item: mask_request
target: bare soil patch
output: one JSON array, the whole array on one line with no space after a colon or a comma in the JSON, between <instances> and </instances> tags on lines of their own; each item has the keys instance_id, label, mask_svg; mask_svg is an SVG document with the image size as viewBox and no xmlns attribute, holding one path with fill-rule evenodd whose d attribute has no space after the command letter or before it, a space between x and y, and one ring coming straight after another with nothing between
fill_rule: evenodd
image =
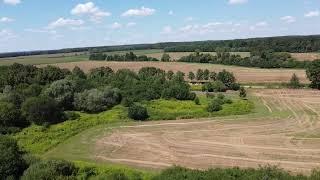
<instances>
[{"instance_id":1,"label":"bare soil patch","mask_svg":"<svg viewBox=\"0 0 320 180\"><path fill-rule=\"evenodd\" d=\"M320 107L320 91L304 90L252 90L251 92L263 100L272 112L290 112L289 116L285 118L274 118L270 117L234 119L214 120L192 120L153 122L148 122L132 126L124 126L118 129L113 130L113 133L103 136L96 141L95 148L93 156L99 160L141 167L156 168L165 168L174 164L192 168L229 167L237 166L242 167L257 167L260 165L277 165L284 169L296 172L309 173L312 169L320 167L320 138L310 138L311 133L320 131L318 111ZM302 133L306 136L297 136Z\"/></svg>"},{"instance_id":2,"label":"bare soil patch","mask_svg":"<svg viewBox=\"0 0 320 180\"><path fill-rule=\"evenodd\" d=\"M313 61L317 59L320 59L320 53L291 53L292 57L299 61Z\"/></svg>"}]
</instances>

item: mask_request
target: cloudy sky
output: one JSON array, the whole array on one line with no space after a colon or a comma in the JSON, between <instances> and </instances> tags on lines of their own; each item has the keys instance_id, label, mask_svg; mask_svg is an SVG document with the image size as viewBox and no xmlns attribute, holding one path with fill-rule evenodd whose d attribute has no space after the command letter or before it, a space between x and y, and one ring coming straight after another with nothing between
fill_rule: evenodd
<instances>
[{"instance_id":1,"label":"cloudy sky","mask_svg":"<svg viewBox=\"0 0 320 180\"><path fill-rule=\"evenodd\" d=\"M65 48L70 47L75 47L143 43L149 43L169 41L215 40L266 36L295 35L320 34L320 0L200 0L93 0L89 1L83 0L0 0L0 52Z\"/></svg>"}]
</instances>

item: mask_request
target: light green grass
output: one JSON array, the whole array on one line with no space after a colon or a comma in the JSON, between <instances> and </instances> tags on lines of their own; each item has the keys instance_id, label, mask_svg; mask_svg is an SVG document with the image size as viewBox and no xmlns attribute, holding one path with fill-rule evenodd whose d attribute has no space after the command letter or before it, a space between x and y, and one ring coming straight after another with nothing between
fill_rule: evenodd
<instances>
[{"instance_id":1,"label":"light green grass","mask_svg":"<svg viewBox=\"0 0 320 180\"><path fill-rule=\"evenodd\" d=\"M11 58L0 58L0 66L3 65L10 65L14 63L27 64L35 65L46 64L65 63L70 62L87 61L89 56L87 55L76 55L78 56L72 55L65 55L67 56L61 55L55 55L57 56L50 55L44 56L46 55L38 55L36 56L26 56Z\"/></svg>"},{"instance_id":2,"label":"light green grass","mask_svg":"<svg viewBox=\"0 0 320 180\"><path fill-rule=\"evenodd\" d=\"M146 105L150 116L150 120L164 120L187 119L195 118L212 117L221 116L234 115L240 115L250 113L254 106L251 101L243 100L233 100L233 104L224 104L221 111L211 113L207 112L208 99L203 96L200 96L200 105L196 105L193 101L188 101L166 100L159 100L147 102Z\"/></svg>"},{"instance_id":3,"label":"light green grass","mask_svg":"<svg viewBox=\"0 0 320 180\"><path fill-rule=\"evenodd\" d=\"M42 154L60 143L77 134L87 129L98 125L105 124L112 124L112 123L128 121L126 114L126 109L121 106L117 106L111 110L98 114L88 114L80 113L81 117L79 119L71 121L67 121L56 125L53 125L47 128L40 126L33 125L25 129L21 132L15 135L15 137L18 141L19 145L25 149L25 150L34 154Z\"/></svg>"}]
</instances>

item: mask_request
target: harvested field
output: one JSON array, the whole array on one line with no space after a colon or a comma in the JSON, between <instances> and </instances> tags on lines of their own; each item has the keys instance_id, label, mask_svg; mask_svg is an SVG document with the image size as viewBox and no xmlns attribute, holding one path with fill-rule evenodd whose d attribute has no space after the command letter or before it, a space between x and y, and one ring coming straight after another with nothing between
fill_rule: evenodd
<instances>
[{"instance_id":1,"label":"harvested field","mask_svg":"<svg viewBox=\"0 0 320 180\"><path fill-rule=\"evenodd\" d=\"M312 61L318 59L320 59L320 53L291 53L292 57L299 61Z\"/></svg>"},{"instance_id":2,"label":"harvested field","mask_svg":"<svg viewBox=\"0 0 320 180\"><path fill-rule=\"evenodd\" d=\"M184 63L178 62L170 62L172 63L164 62L112 62L90 61L86 62L74 62L66 63L52 64L64 68L73 69L76 65L87 72L91 69L104 66L107 66L115 70L126 68L132 70L137 71L143 67L157 67L163 69L167 71L170 70L175 71L181 71L187 74L191 71L195 72L199 69L208 69L215 72L221 71L225 69L234 73L239 82L246 83L271 83L288 82L294 72L299 77L301 82L306 83L310 82L306 77L305 70L289 69L267 69L249 68L233 66L229 66L209 64Z\"/></svg>"},{"instance_id":3,"label":"harvested field","mask_svg":"<svg viewBox=\"0 0 320 180\"><path fill-rule=\"evenodd\" d=\"M95 140L95 147L92 156L96 160L150 168L165 168L174 164L194 168L227 167L239 166L240 167L257 167L260 165L277 165L285 169L293 172L310 173L311 170L320 166L320 128L319 124L320 96L320 91L306 90L267 90L253 90L249 92L258 97L270 114L281 114L283 116L252 117L246 117L215 120L190 120L155 122L150 122L129 126L125 126L112 130L112 133L106 134Z\"/></svg>"}]
</instances>

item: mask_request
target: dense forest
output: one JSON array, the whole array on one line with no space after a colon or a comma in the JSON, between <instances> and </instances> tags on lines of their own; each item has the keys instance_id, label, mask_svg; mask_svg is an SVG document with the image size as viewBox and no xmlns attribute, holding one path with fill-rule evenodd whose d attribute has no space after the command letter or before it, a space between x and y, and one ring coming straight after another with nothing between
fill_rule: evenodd
<instances>
[{"instance_id":1,"label":"dense forest","mask_svg":"<svg viewBox=\"0 0 320 180\"><path fill-rule=\"evenodd\" d=\"M149 49L163 49L167 52L192 52L198 50L205 52L211 52L216 51L217 48L223 48L229 51L249 52L253 51L266 50L278 52L316 52L320 50L320 35L311 35L309 36L289 36L277 37L255 38L246 39L226 40L195 41L193 42L169 42L150 44L141 44L127 45L109 46L93 47L73 48L69 48L57 50L31 51L24 52L20 52L0 53L0 58L11 57L24 56L61 53L80 52L90 51L91 52L101 52L124 51L140 50Z\"/></svg>"}]
</instances>

